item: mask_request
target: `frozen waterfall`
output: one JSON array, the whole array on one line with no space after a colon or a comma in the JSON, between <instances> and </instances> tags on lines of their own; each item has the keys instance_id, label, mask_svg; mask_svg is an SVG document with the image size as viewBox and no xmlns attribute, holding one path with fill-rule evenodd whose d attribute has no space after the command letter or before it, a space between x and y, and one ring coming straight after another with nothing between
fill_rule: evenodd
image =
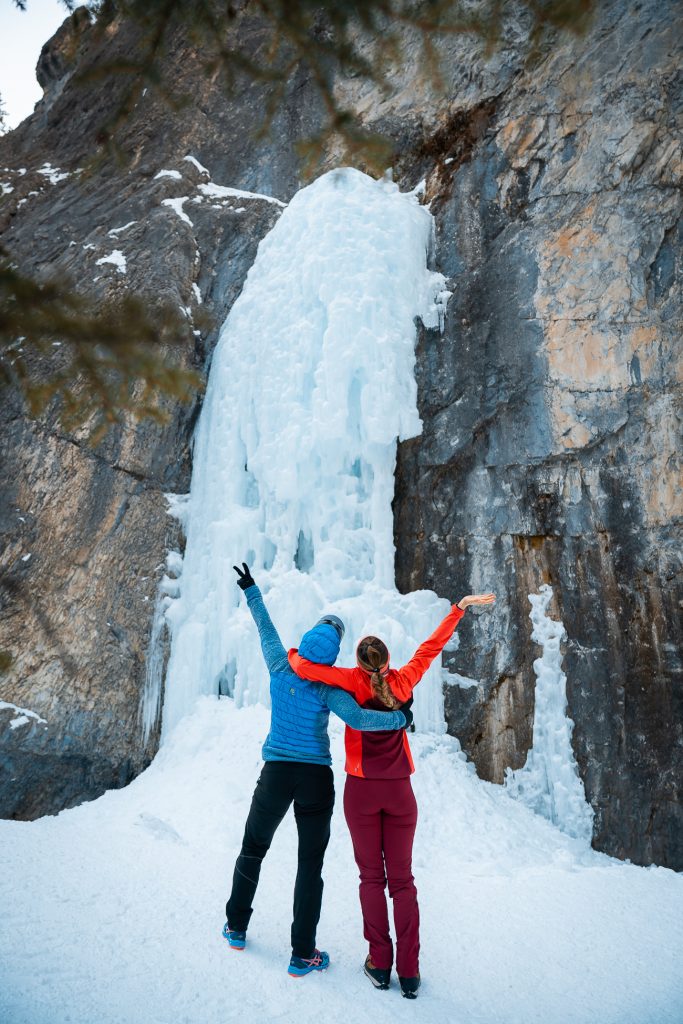
<instances>
[{"instance_id":1,"label":"frozen waterfall","mask_svg":"<svg viewBox=\"0 0 683 1024\"><path fill-rule=\"evenodd\" d=\"M176 597L166 603L171 642L163 712L164 737L202 694L229 693L240 704L269 701L268 679L254 626L236 585L232 564L248 561L286 647L297 645L302 633L325 611L339 614L348 626L338 664L353 665L356 639L368 632L378 633L388 642L394 666L404 663L449 610L449 602L426 590L401 596L395 588L392 503L397 440L420 434L414 374L415 319L438 328L448 296L442 276L427 269L433 218L413 193L403 193L389 180L377 181L353 169L331 171L297 194L261 244L245 285L221 330L195 440L191 493L183 512L188 538ZM444 732L440 659L416 690L415 713L419 729Z\"/></svg>"},{"instance_id":2,"label":"frozen waterfall","mask_svg":"<svg viewBox=\"0 0 683 1024\"><path fill-rule=\"evenodd\" d=\"M540 587L540 593L529 595L531 605L532 639L543 646L543 653L533 664L536 678L533 744L524 767L516 771L506 770L505 785L509 793L574 837L590 841L592 835L593 811L586 799L571 743L574 722L567 716L566 677L561 668L562 658L559 644L566 636L563 623L549 618L547 609L552 597L552 588L545 584Z\"/></svg>"}]
</instances>

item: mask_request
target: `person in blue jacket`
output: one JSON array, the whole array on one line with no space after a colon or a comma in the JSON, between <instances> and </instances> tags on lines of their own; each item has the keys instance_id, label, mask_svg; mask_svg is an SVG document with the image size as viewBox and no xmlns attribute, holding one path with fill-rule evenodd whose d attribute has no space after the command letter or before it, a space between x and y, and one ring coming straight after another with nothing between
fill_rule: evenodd
<instances>
[{"instance_id":1,"label":"person in blue jacket","mask_svg":"<svg viewBox=\"0 0 683 1024\"><path fill-rule=\"evenodd\" d=\"M298 834L298 867L295 884L289 974L298 977L329 966L329 955L315 947L323 891L322 866L330 835L330 824L334 803L334 787L328 731L330 709L354 729L375 731L402 729L413 722L409 705L394 711L363 710L351 695L341 689L300 679L289 666L287 655L246 563L242 570L234 567L258 630L263 654L270 675L271 727L262 749L264 764L254 792L241 847L235 866L231 894L226 905L226 923L222 932L232 949L243 950L262 863L278 826L293 802ZM325 616L301 638L299 654L320 664L333 665L339 652L345 626L337 616Z\"/></svg>"}]
</instances>

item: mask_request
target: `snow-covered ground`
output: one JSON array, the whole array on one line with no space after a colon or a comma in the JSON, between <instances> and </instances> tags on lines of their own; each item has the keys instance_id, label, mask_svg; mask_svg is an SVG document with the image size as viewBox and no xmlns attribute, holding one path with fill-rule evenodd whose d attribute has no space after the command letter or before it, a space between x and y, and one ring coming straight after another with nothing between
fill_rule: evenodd
<instances>
[{"instance_id":1,"label":"snow-covered ground","mask_svg":"<svg viewBox=\"0 0 683 1024\"><path fill-rule=\"evenodd\" d=\"M326 974L295 980L287 975L292 892L296 861L296 832L291 814L284 820L264 865L245 953L232 952L220 935L232 870L260 761L260 747L268 727L268 711L258 705L237 710L232 700L203 697L195 714L181 722L149 769L126 789L107 793L99 800L33 823L0 821L2 920L0 943L0 1020L12 1024L338 1024L372 1019L375 1024L393 1024L401 1016L432 1024L676 1024L683 1018L680 957L683 946L683 878L663 868L643 869L600 856L509 797L503 789L478 780L450 738L415 735L411 740L416 757L414 783L420 807L414 865L421 906L423 988L415 1004L401 1000L395 980L389 992L376 992L360 971L365 952L357 894L357 874L341 806L343 752L341 722L332 729L338 796L324 872L325 892L318 938L333 960Z\"/></svg>"}]
</instances>

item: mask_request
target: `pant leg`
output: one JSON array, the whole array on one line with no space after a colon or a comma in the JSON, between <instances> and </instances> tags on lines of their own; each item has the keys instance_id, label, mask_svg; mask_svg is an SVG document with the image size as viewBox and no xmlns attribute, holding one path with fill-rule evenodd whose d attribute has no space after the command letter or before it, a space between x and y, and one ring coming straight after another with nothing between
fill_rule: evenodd
<instances>
[{"instance_id":1,"label":"pant leg","mask_svg":"<svg viewBox=\"0 0 683 1024\"><path fill-rule=\"evenodd\" d=\"M417 805L409 778L391 781L391 798L384 807L382 842L390 895L393 901L394 920L396 937L396 965L398 974L403 977L416 977L419 972L419 910L416 889L412 873L412 849L417 820Z\"/></svg>"},{"instance_id":2,"label":"pant leg","mask_svg":"<svg viewBox=\"0 0 683 1024\"><path fill-rule=\"evenodd\" d=\"M295 791L294 810L298 833L298 867L294 891L293 920L291 932L292 951L294 955L307 958L312 956L316 946L316 932L320 914L323 889L322 869L325 852L330 838L330 823L333 811L335 795L332 769L326 765L300 764L298 768L299 778Z\"/></svg>"},{"instance_id":3,"label":"pant leg","mask_svg":"<svg viewBox=\"0 0 683 1024\"><path fill-rule=\"evenodd\" d=\"M246 824L241 850L235 865L231 895L226 905L226 915L229 926L235 930L246 931L253 911L252 905L259 879L262 861L270 846L275 832L292 802L294 786L288 762L266 762L257 783Z\"/></svg>"},{"instance_id":4,"label":"pant leg","mask_svg":"<svg viewBox=\"0 0 683 1024\"><path fill-rule=\"evenodd\" d=\"M374 966L381 969L390 969L393 963L393 947L389 929L388 913L385 892L386 880L382 850L382 821L381 800L376 800L377 782L348 775L344 795L344 810L352 840L355 859L359 869L360 879L359 894L363 919L364 935L369 944L369 950Z\"/></svg>"}]
</instances>

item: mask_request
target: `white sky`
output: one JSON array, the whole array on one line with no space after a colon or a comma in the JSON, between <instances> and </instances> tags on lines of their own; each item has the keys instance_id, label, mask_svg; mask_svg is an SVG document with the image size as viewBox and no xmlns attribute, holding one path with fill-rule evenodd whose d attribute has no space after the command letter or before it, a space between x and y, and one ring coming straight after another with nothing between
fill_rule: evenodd
<instances>
[{"instance_id":1,"label":"white sky","mask_svg":"<svg viewBox=\"0 0 683 1024\"><path fill-rule=\"evenodd\" d=\"M35 78L35 67L42 47L68 15L67 9L57 0L27 0L27 10L23 12L16 8L12 0L0 0L0 96L7 114L6 123L9 128L15 127L32 112L35 104L42 97L42 91Z\"/></svg>"}]
</instances>

